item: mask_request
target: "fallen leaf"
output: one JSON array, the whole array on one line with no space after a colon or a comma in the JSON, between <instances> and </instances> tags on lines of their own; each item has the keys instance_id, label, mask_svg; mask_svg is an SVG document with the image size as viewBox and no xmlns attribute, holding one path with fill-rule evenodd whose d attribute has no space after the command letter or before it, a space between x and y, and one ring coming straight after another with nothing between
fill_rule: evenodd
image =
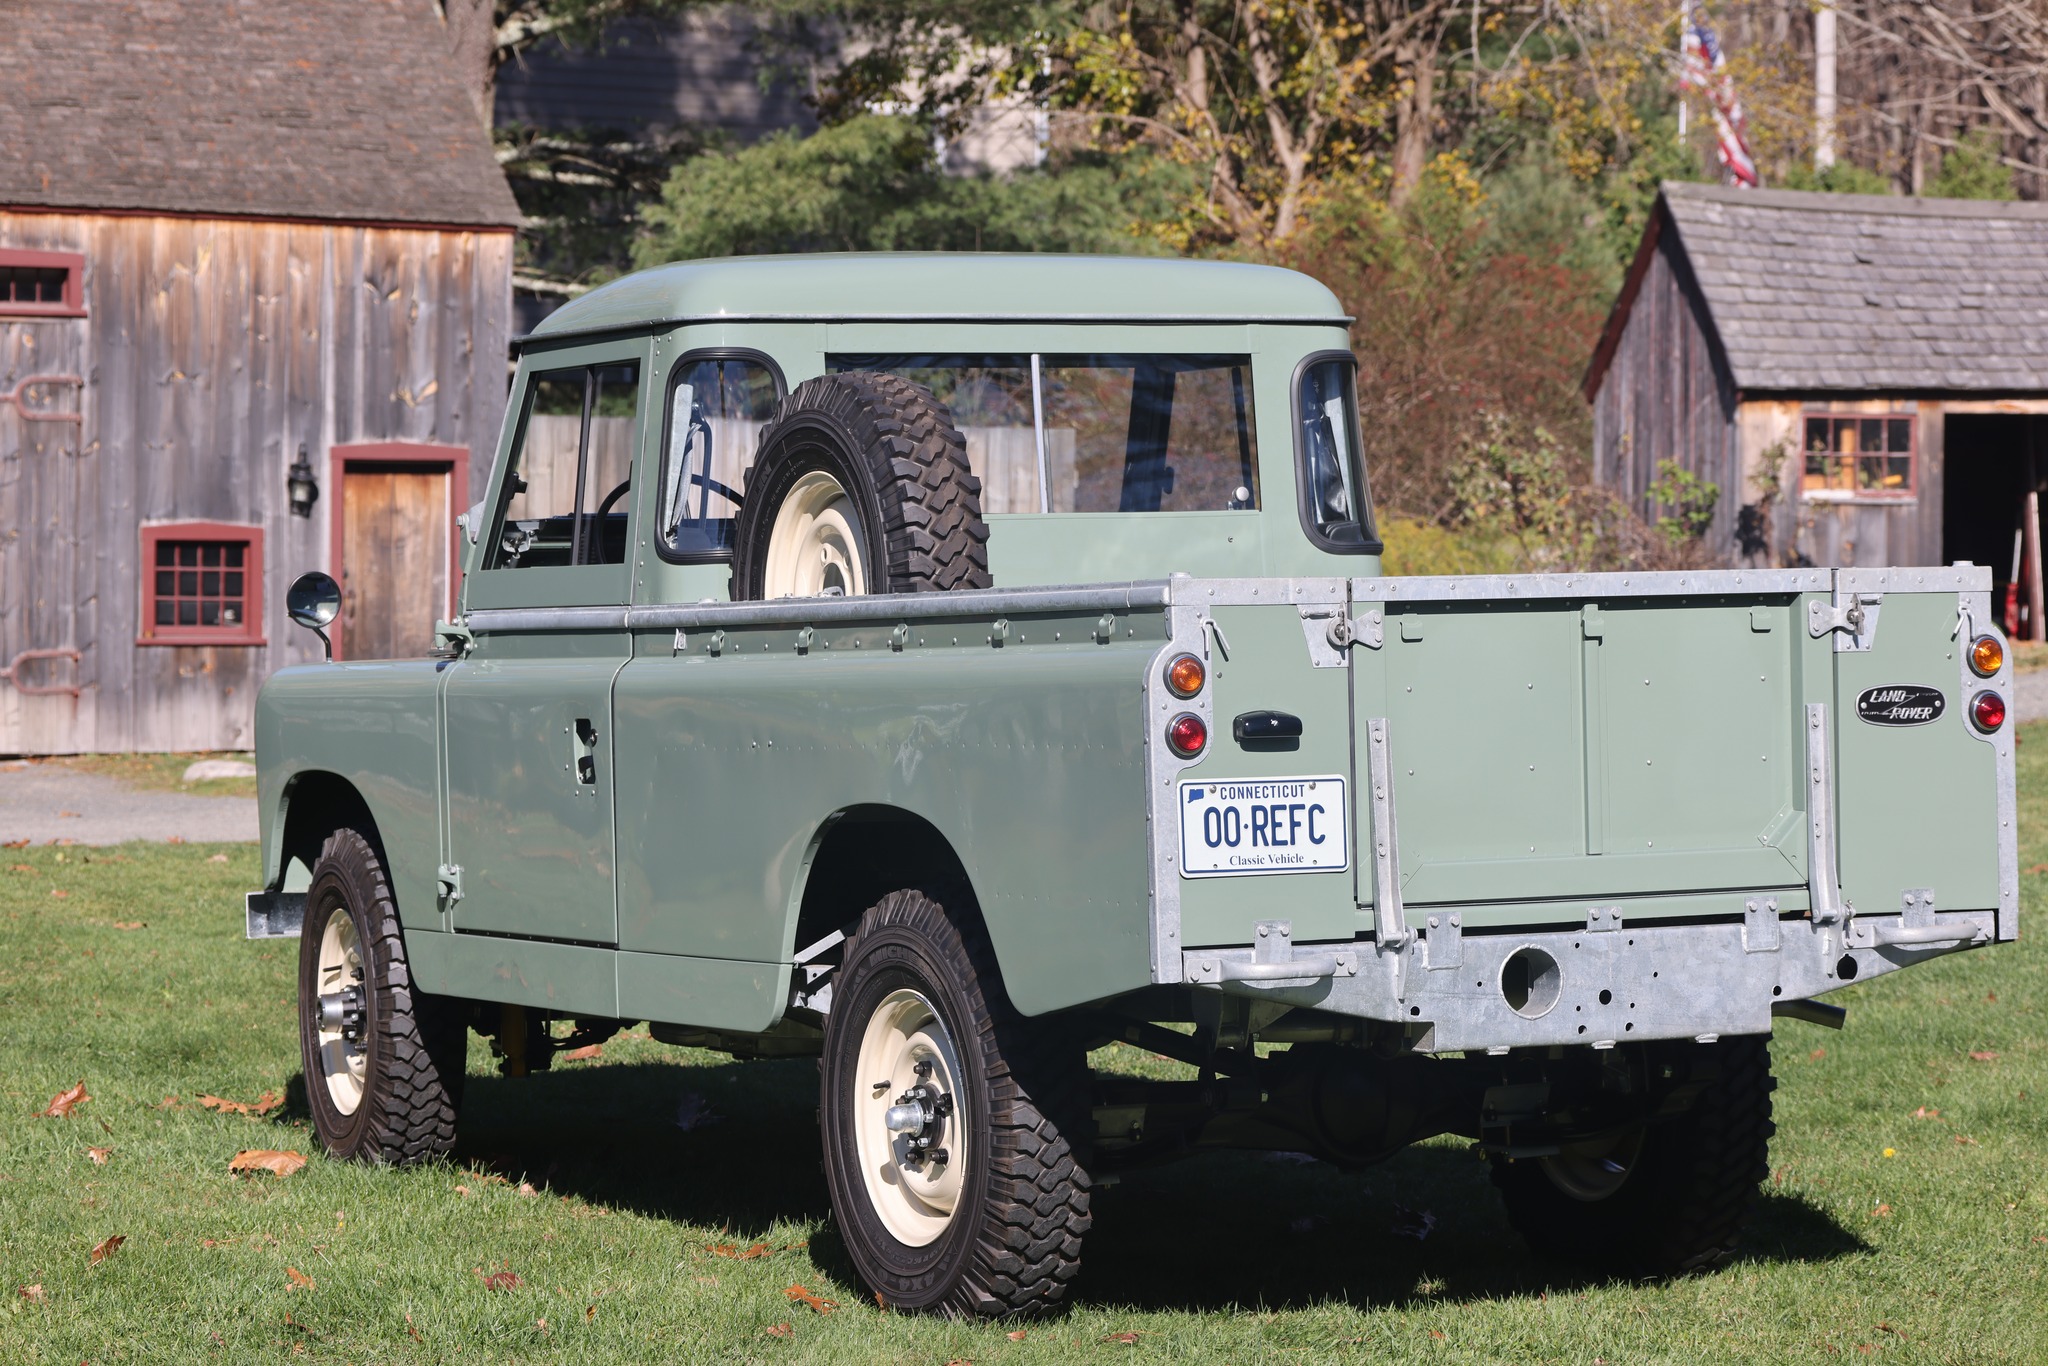
<instances>
[{"instance_id":1,"label":"fallen leaf","mask_svg":"<svg viewBox=\"0 0 2048 1366\"><path fill-rule=\"evenodd\" d=\"M228 856L223 853L218 853L209 857L207 861L210 863L225 864L229 861Z\"/></svg>"},{"instance_id":2,"label":"fallen leaf","mask_svg":"<svg viewBox=\"0 0 2048 1366\"><path fill-rule=\"evenodd\" d=\"M1873 1210L1870 1217L1875 1218L1889 1217L1893 1211L1893 1207L1888 1203L1880 1203Z\"/></svg>"},{"instance_id":3,"label":"fallen leaf","mask_svg":"<svg viewBox=\"0 0 2048 1366\"><path fill-rule=\"evenodd\" d=\"M1987 992L1986 999L1987 1003L1996 1003L1998 998L1995 991Z\"/></svg>"},{"instance_id":4,"label":"fallen leaf","mask_svg":"<svg viewBox=\"0 0 2048 1366\"><path fill-rule=\"evenodd\" d=\"M1396 1235L1414 1238L1419 1241L1426 1239L1438 1223L1432 1212L1411 1210L1397 1204L1394 1210L1392 1230Z\"/></svg>"},{"instance_id":5,"label":"fallen leaf","mask_svg":"<svg viewBox=\"0 0 2048 1366\"><path fill-rule=\"evenodd\" d=\"M1996 1060L2001 1056L1999 1052L1992 1050L1983 1050L1981 1051L1971 1051L1968 1055L1971 1061L1986 1062Z\"/></svg>"},{"instance_id":6,"label":"fallen leaf","mask_svg":"<svg viewBox=\"0 0 2048 1366\"><path fill-rule=\"evenodd\" d=\"M1027 1330L1019 1329L1007 1333L1006 1336L1010 1341L1017 1342L1021 1342L1025 1340L1027 1335Z\"/></svg>"},{"instance_id":7,"label":"fallen leaf","mask_svg":"<svg viewBox=\"0 0 2048 1366\"><path fill-rule=\"evenodd\" d=\"M166 843L176 845L182 845L187 842L184 837L174 836L167 837Z\"/></svg>"},{"instance_id":8,"label":"fallen leaf","mask_svg":"<svg viewBox=\"0 0 2048 1366\"><path fill-rule=\"evenodd\" d=\"M595 1304L591 1304L586 1307L585 1316L586 1322L593 1321L596 1310Z\"/></svg>"},{"instance_id":9,"label":"fallen leaf","mask_svg":"<svg viewBox=\"0 0 2048 1366\"><path fill-rule=\"evenodd\" d=\"M1129 1330L1105 1335L1101 1341L1128 1345L1135 1345L1142 1334L1138 1331Z\"/></svg>"},{"instance_id":10,"label":"fallen leaf","mask_svg":"<svg viewBox=\"0 0 2048 1366\"><path fill-rule=\"evenodd\" d=\"M2037 863L2028 867L2026 871L2035 874L2048 872L2048 864Z\"/></svg>"},{"instance_id":11,"label":"fallen leaf","mask_svg":"<svg viewBox=\"0 0 2048 1366\"><path fill-rule=\"evenodd\" d=\"M738 1249L734 1244L722 1244L709 1247L705 1250L712 1256L737 1260L750 1260L772 1255L772 1251L766 1243L757 1243L745 1249Z\"/></svg>"},{"instance_id":12,"label":"fallen leaf","mask_svg":"<svg viewBox=\"0 0 2048 1366\"><path fill-rule=\"evenodd\" d=\"M54 898L60 898L58 899L68 898L69 893L63 889L52 888L50 895Z\"/></svg>"},{"instance_id":13,"label":"fallen leaf","mask_svg":"<svg viewBox=\"0 0 2048 1366\"><path fill-rule=\"evenodd\" d=\"M306 1165L307 1159L296 1151L262 1150L244 1150L236 1155L229 1164L230 1172L251 1172L259 1170L269 1171L279 1177L289 1176Z\"/></svg>"},{"instance_id":14,"label":"fallen leaf","mask_svg":"<svg viewBox=\"0 0 2048 1366\"><path fill-rule=\"evenodd\" d=\"M1888 1323L1882 1321L1875 1325L1876 1330L1899 1337L1903 1341L1907 1340L1905 1334Z\"/></svg>"},{"instance_id":15,"label":"fallen leaf","mask_svg":"<svg viewBox=\"0 0 2048 1366\"><path fill-rule=\"evenodd\" d=\"M23 838L1 844L0 847L15 849L27 847L31 841L27 838Z\"/></svg>"},{"instance_id":16,"label":"fallen leaf","mask_svg":"<svg viewBox=\"0 0 2048 1366\"><path fill-rule=\"evenodd\" d=\"M780 1323L769 1327L765 1330L765 1335L780 1338L790 1338L793 1334L792 1326L788 1323Z\"/></svg>"},{"instance_id":17,"label":"fallen leaf","mask_svg":"<svg viewBox=\"0 0 2048 1366\"><path fill-rule=\"evenodd\" d=\"M821 1315L831 1312L838 1307L835 1301L823 1298L800 1285L791 1285L784 1290L785 1295L793 1301L802 1303Z\"/></svg>"},{"instance_id":18,"label":"fallen leaf","mask_svg":"<svg viewBox=\"0 0 2048 1366\"><path fill-rule=\"evenodd\" d=\"M286 1270L288 1276L295 1287L310 1290L316 1285L312 1279L294 1267L287 1265Z\"/></svg>"},{"instance_id":19,"label":"fallen leaf","mask_svg":"<svg viewBox=\"0 0 2048 1366\"><path fill-rule=\"evenodd\" d=\"M416 1328L413 1324L413 1318L408 1312L405 1316L407 1326L407 1332L414 1340L423 1342L423 1338Z\"/></svg>"},{"instance_id":20,"label":"fallen leaf","mask_svg":"<svg viewBox=\"0 0 2048 1366\"><path fill-rule=\"evenodd\" d=\"M1429 1335L1432 1339L1439 1340L1445 1340L1445 1335L1441 1330L1429 1330Z\"/></svg>"},{"instance_id":21,"label":"fallen leaf","mask_svg":"<svg viewBox=\"0 0 2048 1366\"><path fill-rule=\"evenodd\" d=\"M14 872L33 873L35 870L32 865L22 864L10 865L10 871Z\"/></svg>"},{"instance_id":22,"label":"fallen leaf","mask_svg":"<svg viewBox=\"0 0 2048 1366\"><path fill-rule=\"evenodd\" d=\"M1825 1048L1816 1048L1809 1053L1809 1060L1814 1061L1822 1060L1826 1056L1826 1052Z\"/></svg>"},{"instance_id":23,"label":"fallen leaf","mask_svg":"<svg viewBox=\"0 0 2048 1366\"><path fill-rule=\"evenodd\" d=\"M95 1166L102 1166L106 1165L113 1153L113 1149L109 1147L95 1147L85 1149Z\"/></svg>"},{"instance_id":24,"label":"fallen leaf","mask_svg":"<svg viewBox=\"0 0 2048 1366\"><path fill-rule=\"evenodd\" d=\"M527 1182L521 1182L517 1189L518 1194L529 1197L536 1196L538 1193L535 1187Z\"/></svg>"},{"instance_id":25,"label":"fallen leaf","mask_svg":"<svg viewBox=\"0 0 2048 1366\"><path fill-rule=\"evenodd\" d=\"M481 1268L474 1269L486 1289L507 1291L519 1288L524 1284L523 1280L507 1266L501 1262L501 1269L493 1273L484 1273Z\"/></svg>"},{"instance_id":26,"label":"fallen leaf","mask_svg":"<svg viewBox=\"0 0 2048 1366\"><path fill-rule=\"evenodd\" d=\"M463 1184L459 1184L454 1187L455 1192L466 1197L473 1193L468 1186Z\"/></svg>"},{"instance_id":27,"label":"fallen leaf","mask_svg":"<svg viewBox=\"0 0 2048 1366\"><path fill-rule=\"evenodd\" d=\"M1958 1134L1953 1136L1953 1142L1959 1146L1977 1146L1977 1140L1971 1137L1964 1135Z\"/></svg>"},{"instance_id":28,"label":"fallen leaf","mask_svg":"<svg viewBox=\"0 0 2048 1366\"><path fill-rule=\"evenodd\" d=\"M117 930L124 931L142 930L146 928L146 922L136 921L114 921L111 926Z\"/></svg>"},{"instance_id":29,"label":"fallen leaf","mask_svg":"<svg viewBox=\"0 0 2048 1366\"><path fill-rule=\"evenodd\" d=\"M1911 1117L1915 1119L1934 1119L1939 1117L1941 1112L1938 1108L1931 1108L1923 1105L1912 1112Z\"/></svg>"},{"instance_id":30,"label":"fallen leaf","mask_svg":"<svg viewBox=\"0 0 2048 1366\"><path fill-rule=\"evenodd\" d=\"M601 1044L591 1044L570 1051L562 1055L565 1061L585 1061L597 1058L601 1055Z\"/></svg>"},{"instance_id":31,"label":"fallen leaf","mask_svg":"<svg viewBox=\"0 0 2048 1366\"><path fill-rule=\"evenodd\" d=\"M547 1332L547 1319L543 1316L536 1319L536 1327L539 1332L545 1335Z\"/></svg>"},{"instance_id":32,"label":"fallen leaf","mask_svg":"<svg viewBox=\"0 0 2048 1366\"><path fill-rule=\"evenodd\" d=\"M44 1302L46 1298L43 1286L38 1283L20 1287L19 1292L21 1298L30 1302Z\"/></svg>"},{"instance_id":33,"label":"fallen leaf","mask_svg":"<svg viewBox=\"0 0 2048 1366\"><path fill-rule=\"evenodd\" d=\"M65 810L61 810L57 813L59 818L82 818L81 813Z\"/></svg>"},{"instance_id":34,"label":"fallen leaf","mask_svg":"<svg viewBox=\"0 0 2048 1366\"><path fill-rule=\"evenodd\" d=\"M223 1114L238 1114L259 1118L283 1105L283 1098L274 1092L266 1090L255 1103L239 1102L208 1094L199 1095L196 1099L201 1106Z\"/></svg>"},{"instance_id":35,"label":"fallen leaf","mask_svg":"<svg viewBox=\"0 0 2048 1366\"><path fill-rule=\"evenodd\" d=\"M36 1113L35 1117L66 1118L75 1106L91 1100L82 1080L74 1086L54 1096L45 1110Z\"/></svg>"},{"instance_id":36,"label":"fallen leaf","mask_svg":"<svg viewBox=\"0 0 2048 1366\"><path fill-rule=\"evenodd\" d=\"M117 1250L125 1241L125 1235L111 1235L95 1246L90 1252L90 1264L97 1265Z\"/></svg>"}]
</instances>

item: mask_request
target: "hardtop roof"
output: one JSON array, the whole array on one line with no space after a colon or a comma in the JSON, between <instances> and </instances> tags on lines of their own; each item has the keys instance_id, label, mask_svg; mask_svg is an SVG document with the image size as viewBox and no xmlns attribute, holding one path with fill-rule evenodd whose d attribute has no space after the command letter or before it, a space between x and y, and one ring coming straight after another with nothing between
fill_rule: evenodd
<instances>
[{"instance_id":1,"label":"hardtop roof","mask_svg":"<svg viewBox=\"0 0 2048 1366\"><path fill-rule=\"evenodd\" d=\"M933 253L841 253L745 257L679 262L638 272L589 292L550 314L531 334L531 340L631 329L651 324L728 319L846 321L1272 322L1342 324L1349 321L1333 293L1305 274L1269 266L1156 258L1035 254Z\"/></svg>"}]
</instances>

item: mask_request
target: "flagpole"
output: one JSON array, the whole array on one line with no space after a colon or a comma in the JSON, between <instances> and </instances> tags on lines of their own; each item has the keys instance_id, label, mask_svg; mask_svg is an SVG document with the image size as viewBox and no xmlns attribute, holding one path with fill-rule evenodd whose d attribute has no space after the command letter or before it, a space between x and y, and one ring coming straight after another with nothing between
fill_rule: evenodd
<instances>
[{"instance_id":1,"label":"flagpole","mask_svg":"<svg viewBox=\"0 0 2048 1366\"><path fill-rule=\"evenodd\" d=\"M1677 130L1679 139L1683 142L1687 138L1689 121L1689 105L1684 93L1684 86L1681 82L1681 96L1679 101ZM1681 67L1683 66L1686 34L1690 23L1689 18L1690 0L1681 0L1680 15L1679 48Z\"/></svg>"}]
</instances>

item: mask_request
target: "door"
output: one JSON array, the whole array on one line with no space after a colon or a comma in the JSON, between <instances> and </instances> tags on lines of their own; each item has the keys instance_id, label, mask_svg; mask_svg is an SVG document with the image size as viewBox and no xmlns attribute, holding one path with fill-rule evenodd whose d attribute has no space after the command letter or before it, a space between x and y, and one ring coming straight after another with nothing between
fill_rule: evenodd
<instances>
[{"instance_id":1,"label":"door","mask_svg":"<svg viewBox=\"0 0 2048 1366\"><path fill-rule=\"evenodd\" d=\"M343 471L341 577L343 594L339 641L344 657L352 659L398 659L425 657L434 645L434 623L449 612L450 535L453 513L450 470L397 464L351 465Z\"/></svg>"},{"instance_id":2,"label":"door","mask_svg":"<svg viewBox=\"0 0 2048 1366\"><path fill-rule=\"evenodd\" d=\"M624 629L555 629L551 613L541 610L513 631L478 630L474 649L442 673L450 858L461 870L463 895L453 908L455 930L615 944L612 742L612 685L629 649ZM486 502L490 509L464 592L467 609L623 606L628 596L631 499L626 497L636 459L647 343L640 340L530 354L521 367L513 438Z\"/></svg>"}]
</instances>

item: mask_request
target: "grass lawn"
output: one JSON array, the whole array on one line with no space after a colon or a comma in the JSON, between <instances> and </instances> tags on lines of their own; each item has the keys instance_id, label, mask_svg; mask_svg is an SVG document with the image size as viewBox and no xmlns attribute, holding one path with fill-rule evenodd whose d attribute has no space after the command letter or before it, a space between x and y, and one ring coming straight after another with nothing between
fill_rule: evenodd
<instances>
[{"instance_id":1,"label":"grass lawn","mask_svg":"<svg viewBox=\"0 0 2048 1366\"><path fill-rule=\"evenodd\" d=\"M629 1037L536 1078L501 1080L477 1046L457 1158L419 1170L375 1170L322 1160L303 1116L293 1024L296 943L243 943L239 896L257 877L253 845L0 850L0 1362L698 1362L1364 1361L1642 1363L1825 1361L2048 1361L2048 1050L2043 1044L2048 948L2041 936L1846 989L1846 1033L1786 1021L1776 1042L1779 1128L1764 1206L1744 1259L1721 1273L1661 1285L1608 1281L1531 1258L1506 1227L1481 1164L1460 1141L1435 1141L1365 1174L1221 1154L1134 1176L1102 1193L1073 1314L1019 1331L893 1315L859 1299L831 1228L818 1158L812 1062L737 1063ZM2048 725L2029 728L2021 755L2022 867L2048 864ZM294 1149L312 1160L287 1178L228 1172L241 1149ZM267 1091L287 1099L260 1119L204 1108L203 1094L256 1103ZM33 1114L81 1078L92 1097L61 1120ZM1401 1207L1435 1216L1424 1242L1395 1231ZM2048 874L2025 876L2027 911L2042 915ZM790 1295L792 1286L838 1304L823 1314ZM125 1241L94 1264L91 1251L114 1235Z\"/></svg>"}]
</instances>

